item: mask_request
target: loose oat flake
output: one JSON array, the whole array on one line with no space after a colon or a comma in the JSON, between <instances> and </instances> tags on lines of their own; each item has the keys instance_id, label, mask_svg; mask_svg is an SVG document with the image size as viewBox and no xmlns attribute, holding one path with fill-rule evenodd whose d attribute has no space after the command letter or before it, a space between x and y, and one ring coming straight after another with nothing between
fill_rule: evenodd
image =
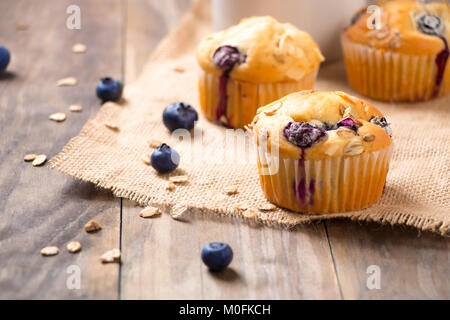
<instances>
[{"instance_id":1,"label":"loose oat flake","mask_svg":"<svg viewBox=\"0 0 450 320\"><path fill-rule=\"evenodd\" d=\"M236 205L236 209L243 211L247 209L248 209L249 205L244 203L240 203Z\"/></svg>"},{"instance_id":2,"label":"loose oat flake","mask_svg":"<svg viewBox=\"0 0 450 320\"><path fill-rule=\"evenodd\" d=\"M159 215L161 215L161 211L158 208L154 207L145 207L139 214L139 216L143 218L148 218L153 217Z\"/></svg>"},{"instance_id":3,"label":"loose oat flake","mask_svg":"<svg viewBox=\"0 0 450 320\"><path fill-rule=\"evenodd\" d=\"M179 73L183 73L185 72L185 68L180 66L174 66L173 69L174 71Z\"/></svg>"},{"instance_id":4,"label":"loose oat flake","mask_svg":"<svg viewBox=\"0 0 450 320\"><path fill-rule=\"evenodd\" d=\"M91 233L101 230L102 228L100 224L94 220L91 220L87 222L84 227L86 232Z\"/></svg>"},{"instance_id":5,"label":"loose oat flake","mask_svg":"<svg viewBox=\"0 0 450 320\"><path fill-rule=\"evenodd\" d=\"M72 104L74 105L70 105L69 110L72 112L81 112L83 111L83 107L81 105L77 104Z\"/></svg>"},{"instance_id":6,"label":"loose oat flake","mask_svg":"<svg viewBox=\"0 0 450 320\"><path fill-rule=\"evenodd\" d=\"M19 22L17 22L16 25L16 29L20 31L23 31L28 29L29 27L29 25L25 23Z\"/></svg>"},{"instance_id":7,"label":"loose oat flake","mask_svg":"<svg viewBox=\"0 0 450 320\"><path fill-rule=\"evenodd\" d=\"M73 241L67 244L67 250L71 253L76 253L80 251L82 247L79 241Z\"/></svg>"},{"instance_id":8,"label":"loose oat flake","mask_svg":"<svg viewBox=\"0 0 450 320\"><path fill-rule=\"evenodd\" d=\"M119 130L120 130L119 126L114 123L110 122L105 122L104 125L108 128L112 130L118 131Z\"/></svg>"},{"instance_id":9,"label":"loose oat flake","mask_svg":"<svg viewBox=\"0 0 450 320\"><path fill-rule=\"evenodd\" d=\"M47 246L40 251L41 255L46 256L53 256L58 254L59 253L59 249L57 247L53 246Z\"/></svg>"},{"instance_id":10,"label":"loose oat flake","mask_svg":"<svg viewBox=\"0 0 450 320\"><path fill-rule=\"evenodd\" d=\"M183 215L187 213L188 209L187 207L182 207L180 208L172 209L171 213L170 213L172 218L176 220L177 219L181 218Z\"/></svg>"},{"instance_id":11,"label":"loose oat flake","mask_svg":"<svg viewBox=\"0 0 450 320\"><path fill-rule=\"evenodd\" d=\"M57 81L57 86L73 86L77 84L78 82L76 78L74 77L66 77L68 78L64 78Z\"/></svg>"},{"instance_id":12,"label":"loose oat flake","mask_svg":"<svg viewBox=\"0 0 450 320\"><path fill-rule=\"evenodd\" d=\"M261 211L272 211L276 209L276 206L272 204L263 204L259 206L258 205L258 209Z\"/></svg>"},{"instance_id":13,"label":"loose oat flake","mask_svg":"<svg viewBox=\"0 0 450 320\"><path fill-rule=\"evenodd\" d=\"M44 164L46 162L47 158L45 155L39 155L33 160L32 165L35 167L40 166Z\"/></svg>"},{"instance_id":14,"label":"loose oat flake","mask_svg":"<svg viewBox=\"0 0 450 320\"><path fill-rule=\"evenodd\" d=\"M166 187L167 190L172 191L176 188L175 184L171 181L168 181Z\"/></svg>"},{"instance_id":15,"label":"loose oat flake","mask_svg":"<svg viewBox=\"0 0 450 320\"><path fill-rule=\"evenodd\" d=\"M239 193L238 188L235 186L231 186L233 187L228 187L224 190L227 195L234 195Z\"/></svg>"},{"instance_id":16,"label":"loose oat flake","mask_svg":"<svg viewBox=\"0 0 450 320\"><path fill-rule=\"evenodd\" d=\"M121 254L120 250L118 249L113 249L106 252L102 255L100 259L101 259L102 263L108 263L119 262Z\"/></svg>"},{"instance_id":17,"label":"loose oat flake","mask_svg":"<svg viewBox=\"0 0 450 320\"><path fill-rule=\"evenodd\" d=\"M26 156L25 154L24 161L29 162L35 160L38 155L36 154L27 154Z\"/></svg>"},{"instance_id":18,"label":"loose oat flake","mask_svg":"<svg viewBox=\"0 0 450 320\"><path fill-rule=\"evenodd\" d=\"M257 217L258 215L257 211L255 210L256 209L250 208L248 209L243 212L243 216L250 219L253 218Z\"/></svg>"},{"instance_id":19,"label":"loose oat flake","mask_svg":"<svg viewBox=\"0 0 450 320\"><path fill-rule=\"evenodd\" d=\"M87 49L86 45L85 45L81 43L77 43L72 46L72 52L77 53L82 53L86 52L86 47Z\"/></svg>"},{"instance_id":20,"label":"loose oat flake","mask_svg":"<svg viewBox=\"0 0 450 320\"><path fill-rule=\"evenodd\" d=\"M169 180L174 183L184 183L188 181L188 177L186 176L172 176L174 177L170 177Z\"/></svg>"},{"instance_id":21,"label":"loose oat flake","mask_svg":"<svg viewBox=\"0 0 450 320\"><path fill-rule=\"evenodd\" d=\"M154 148L155 149L159 147L159 146L163 144L162 143L161 141L154 139L152 139L148 141L148 144L150 148Z\"/></svg>"},{"instance_id":22,"label":"loose oat flake","mask_svg":"<svg viewBox=\"0 0 450 320\"><path fill-rule=\"evenodd\" d=\"M141 158L141 159L144 164L149 165L151 164L150 159L150 155L146 155Z\"/></svg>"},{"instance_id":23,"label":"loose oat flake","mask_svg":"<svg viewBox=\"0 0 450 320\"><path fill-rule=\"evenodd\" d=\"M49 119L57 122L61 122L65 120L66 118L66 114L61 112L56 113L52 114L49 117Z\"/></svg>"}]
</instances>

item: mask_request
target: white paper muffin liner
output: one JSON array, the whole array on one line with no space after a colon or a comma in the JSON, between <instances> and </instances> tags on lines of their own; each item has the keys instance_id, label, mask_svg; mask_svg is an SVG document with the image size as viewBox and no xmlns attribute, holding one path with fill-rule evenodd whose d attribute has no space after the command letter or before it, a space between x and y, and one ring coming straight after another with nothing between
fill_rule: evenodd
<instances>
[{"instance_id":1,"label":"white paper muffin liner","mask_svg":"<svg viewBox=\"0 0 450 320\"><path fill-rule=\"evenodd\" d=\"M367 153L358 156L330 158L323 160L299 160L281 157L275 158L262 147L258 145L258 164L261 186L268 200L280 206L297 212L308 213L330 213L352 211L363 209L378 201L383 192L393 147L390 146L375 152Z\"/></svg>"},{"instance_id":2,"label":"white paper muffin liner","mask_svg":"<svg viewBox=\"0 0 450 320\"><path fill-rule=\"evenodd\" d=\"M383 51L364 45L353 43L342 36L341 39L344 54L348 80L353 89L366 96L375 99L385 101L420 101L432 99L435 86L437 68L436 59L437 55L410 55L398 53L390 51ZM450 91L450 81L444 77L438 96L440 96ZM445 74L450 73L450 63L447 63Z\"/></svg>"}]
</instances>

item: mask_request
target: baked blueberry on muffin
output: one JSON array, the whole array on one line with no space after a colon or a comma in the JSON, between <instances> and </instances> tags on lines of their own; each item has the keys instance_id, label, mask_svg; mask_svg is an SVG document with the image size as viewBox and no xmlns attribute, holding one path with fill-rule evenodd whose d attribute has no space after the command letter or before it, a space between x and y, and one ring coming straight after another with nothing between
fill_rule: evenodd
<instances>
[{"instance_id":1,"label":"baked blueberry on muffin","mask_svg":"<svg viewBox=\"0 0 450 320\"><path fill-rule=\"evenodd\" d=\"M258 150L258 164L261 186L268 200L280 206L297 212L312 213L330 213L360 210L378 201L383 192L389 165L392 147L391 132L389 124L383 115L369 103L341 92L325 92L301 91L290 95L259 109L251 126L257 142Z\"/></svg>"},{"instance_id":2,"label":"baked blueberry on muffin","mask_svg":"<svg viewBox=\"0 0 450 320\"><path fill-rule=\"evenodd\" d=\"M360 93L375 99L389 101L415 101L426 100L446 94L450 91L450 63L448 63L449 51L448 42L450 38L450 9L447 3L425 3L420 1L404 0L378 2L378 6L381 10L379 29L374 24L374 12L368 13L364 10L357 13L352 21L352 25L347 28L341 37L344 53L348 80L353 88Z\"/></svg>"},{"instance_id":3,"label":"baked blueberry on muffin","mask_svg":"<svg viewBox=\"0 0 450 320\"><path fill-rule=\"evenodd\" d=\"M242 20L240 24L221 32L216 33L203 40L198 46L197 57L201 70L199 82L199 90L201 109L209 120L219 122L229 127L241 128L250 123L255 115L258 107L276 100L290 93L301 90L313 88L318 69L323 57L317 45L308 34L297 29L289 24L283 24L270 17L255 17Z\"/></svg>"}]
</instances>

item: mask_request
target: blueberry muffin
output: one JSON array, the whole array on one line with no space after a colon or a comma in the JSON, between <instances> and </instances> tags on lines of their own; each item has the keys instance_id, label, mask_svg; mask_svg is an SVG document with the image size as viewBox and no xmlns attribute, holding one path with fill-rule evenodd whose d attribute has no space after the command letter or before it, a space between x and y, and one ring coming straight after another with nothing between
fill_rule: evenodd
<instances>
[{"instance_id":1,"label":"blueberry muffin","mask_svg":"<svg viewBox=\"0 0 450 320\"><path fill-rule=\"evenodd\" d=\"M375 13L362 10L354 16L351 26L346 29L341 38L344 53L348 79L352 87L360 93L375 99L387 101L415 101L426 100L446 94L450 91L450 66L448 62L449 52L448 42L450 38L450 10L448 5L444 3L424 3L420 1L398 0L379 3L380 13L380 24L377 30L374 21Z\"/></svg>"},{"instance_id":2,"label":"blueberry muffin","mask_svg":"<svg viewBox=\"0 0 450 320\"><path fill-rule=\"evenodd\" d=\"M265 105L295 91L313 88L319 66L324 59L318 46L308 34L297 29L290 24L283 24L270 17L255 17L242 20L240 24L221 32L216 33L203 40L198 46L197 57L201 70L199 81L199 92L201 109L209 120L219 122L227 127L241 128L250 123L255 115L258 107Z\"/></svg>"},{"instance_id":3,"label":"blueberry muffin","mask_svg":"<svg viewBox=\"0 0 450 320\"><path fill-rule=\"evenodd\" d=\"M297 212L308 213L330 213L360 210L378 201L383 192L389 165L392 147L391 132L388 122L378 110L369 103L342 92L325 92L301 91L290 95L259 109L251 126L257 142L259 175L262 189L268 200L280 206Z\"/></svg>"}]
</instances>

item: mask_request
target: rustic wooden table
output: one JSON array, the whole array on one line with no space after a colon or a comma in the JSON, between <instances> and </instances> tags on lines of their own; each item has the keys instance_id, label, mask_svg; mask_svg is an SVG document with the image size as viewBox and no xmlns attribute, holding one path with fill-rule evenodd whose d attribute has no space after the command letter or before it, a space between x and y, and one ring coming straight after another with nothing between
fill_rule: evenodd
<instances>
[{"instance_id":1,"label":"rustic wooden table","mask_svg":"<svg viewBox=\"0 0 450 320\"><path fill-rule=\"evenodd\" d=\"M111 194L44 167L35 168L21 159L29 152L55 155L99 109L99 103L93 91L100 77L107 75L129 82L137 77L144 63L161 38L174 26L189 6L189 0L18 0L14 1L0 0L0 44L8 47L12 53L11 71L0 77L0 298L85 299L132 299L137 298L160 299L362 299L415 299L450 299L450 243L448 239L432 234L421 234L412 229L375 225L362 225L347 221L324 222L301 227L294 231L248 225L233 219L220 220L198 217L184 223L174 221L165 215L161 219L143 220L138 217L139 208L127 200L114 198ZM235 257L230 269L223 273L213 274L208 272L202 263L199 254L202 246L213 239L228 242L234 250ZM81 7L81 30L66 29L66 8L73 3ZM123 264L102 265L98 259L102 253L113 248L121 248ZM381 289L369 290L366 284L368 278L367 267L377 265L380 271ZM66 285L71 271L70 266L80 267L81 289L72 289ZM81 81L76 88L55 87L56 79L74 75ZM100 222L104 228L96 234L86 234L82 225L93 218ZM48 245L57 245L60 249L59 256L43 258L38 251ZM79 254L69 254L64 247L70 240L79 240L84 247ZM58 124L48 120L48 115L59 111L67 112L68 120ZM71 46L79 41L88 45L86 54L72 54ZM68 105L78 103L85 107L83 112L78 114L68 112ZM27 30L17 30L16 23L30 24Z\"/></svg>"}]
</instances>

